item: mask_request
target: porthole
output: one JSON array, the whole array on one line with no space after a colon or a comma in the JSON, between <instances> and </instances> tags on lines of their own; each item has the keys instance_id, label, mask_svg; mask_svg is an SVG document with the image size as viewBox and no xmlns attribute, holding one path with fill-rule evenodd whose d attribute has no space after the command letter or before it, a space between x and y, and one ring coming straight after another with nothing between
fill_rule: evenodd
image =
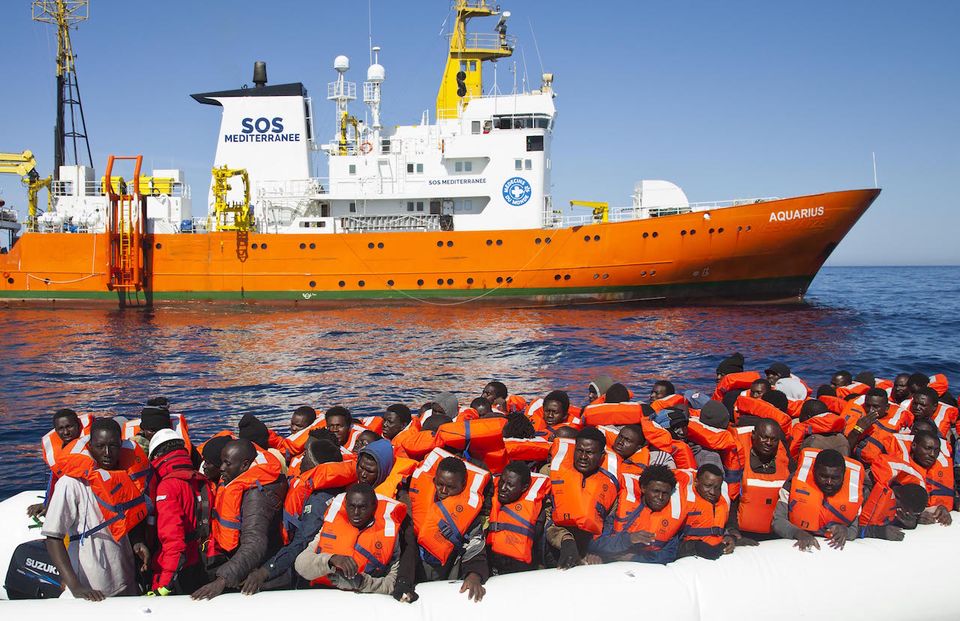
<instances>
[{"instance_id":1,"label":"porthole","mask_svg":"<svg viewBox=\"0 0 960 621\"><path fill-rule=\"evenodd\" d=\"M600 241L600 236L598 235L594 235L593 240L596 241Z\"/></svg>"},{"instance_id":2,"label":"porthole","mask_svg":"<svg viewBox=\"0 0 960 621\"><path fill-rule=\"evenodd\" d=\"M555 274L554 278L557 282L558 281L561 279L561 275L559 274Z\"/></svg>"},{"instance_id":3,"label":"porthole","mask_svg":"<svg viewBox=\"0 0 960 621\"><path fill-rule=\"evenodd\" d=\"M696 234L696 230L695 229L691 229L690 231L690 235L694 235Z\"/></svg>"},{"instance_id":4,"label":"porthole","mask_svg":"<svg viewBox=\"0 0 960 621\"><path fill-rule=\"evenodd\" d=\"M565 274L564 276L564 280L566 281L570 280L571 276L570 274Z\"/></svg>"},{"instance_id":5,"label":"porthole","mask_svg":"<svg viewBox=\"0 0 960 621\"><path fill-rule=\"evenodd\" d=\"M512 277L508 277L507 276L506 281L508 284L513 282L513 278Z\"/></svg>"},{"instance_id":6,"label":"porthole","mask_svg":"<svg viewBox=\"0 0 960 621\"><path fill-rule=\"evenodd\" d=\"M746 231L749 232L751 231L751 226L748 225L746 228Z\"/></svg>"},{"instance_id":7,"label":"porthole","mask_svg":"<svg viewBox=\"0 0 960 621\"><path fill-rule=\"evenodd\" d=\"M454 280L452 279L447 279L446 284L449 286L454 284Z\"/></svg>"},{"instance_id":8,"label":"porthole","mask_svg":"<svg viewBox=\"0 0 960 621\"><path fill-rule=\"evenodd\" d=\"M387 281L388 286L393 287L394 285L394 281L392 279Z\"/></svg>"},{"instance_id":9,"label":"porthole","mask_svg":"<svg viewBox=\"0 0 960 621\"><path fill-rule=\"evenodd\" d=\"M358 282L359 287L364 287L365 285L365 281L361 280Z\"/></svg>"},{"instance_id":10,"label":"porthole","mask_svg":"<svg viewBox=\"0 0 960 621\"><path fill-rule=\"evenodd\" d=\"M595 273L593 277L594 277L595 280L600 278L600 275L597 273Z\"/></svg>"},{"instance_id":11,"label":"porthole","mask_svg":"<svg viewBox=\"0 0 960 621\"><path fill-rule=\"evenodd\" d=\"M304 243L300 243L299 246L300 249L302 250L306 248L306 244Z\"/></svg>"},{"instance_id":12,"label":"porthole","mask_svg":"<svg viewBox=\"0 0 960 621\"><path fill-rule=\"evenodd\" d=\"M467 281L466 281L468 285L472 285L474 283L474 279L472 277L468 278Z\"/></svg>"},{"instance_id":13,"label":"porthole","mask_svg":"<svg viewBox=\"0 0 960 621\"><path fill-rule=\"evenodd\" d=\"M642 236L643 238L647 238L649 237L649 233L648 232L644 232Z\"/></svg>"},{"instance_id":14,"label":"porthole","mask_svg":"<svg viewBox=\"0 0 960 621\"><path fill-rule=\"evenodd\" d=\"M444 281L442 278L438 278L437 281L437 285L443 285Z\"/></svg>"},{"instance_id":15,"label":"porthole","mask_svg":"<svg viewBox=\"0 0 960 621\"><path fill-rule=\"evenodd\" d=\"M653 238L657 238L658 236L658 232L653 232L652 235Z\"/></svg>"},{"instance_id":16,"label":"porthole","mask_svg":"<svg viewBox=\"0 0 960 621\"><path fill-rule=\"evenodd\" d=\"M257 243L253 243L251 246L252 249L256 250L259 248L259 244Z\"/></svg>"},{"instance_id":17,"label":"porthole","mask_svg":"<svg viewBox=\"0 0 960 621\"><path fill-rule=\"evenodd\" d=\"M380 241L377 245L378 250L379 249L383 249L384 248L384 244L381 242Z\"/></svg>"},{"instance_id":18,"label":"porthole","mask_svg":"<svg viewBox=\"0 0 960 621\"><path fill-rule=\"evenodd\" d=\"M687 231L686 230L682 230L681 232L681 236L683 236L687 235Z\"/></svg>"},{"instance_id":19,"label":"porthole","mask_svg":"<svg viewBox=\"0 0 960 621\"><path fill-rule=\"evenodd\" d=\"M538 238L535 239L535 244L539 245L542 243L542 239L538 237Z\"/></svg>"},{"instance_id":20,"label":"porthole","mask_svg":"<svg viewBox=\"0 0 960 621\"><path fill-rule=\"evenodd\" d=\"M708 232L709 234L713 234L715 231L715 229L711 228L710 228Z\"/></svg>"},{"instance_id":21,"label":"porthole","mask_svg":"<svg viewBox=\"0 0 960 621\"><path fill-rule=\"evenodd\" d=\"M424 282L424 280L419 278L417 282L418 286L423 286Z\"/></svg>"},{"instance_id":22,"label":"porthole","mask_svg":"<svg viewBox=\"0 0 960 621\"><path fill-rule=\"evenodd\" d=\"M454 243L453 241L449 240L446 242L446 246L449 247L453 247Z\"/></svg>"},{"instance_id":23,"label":"porthole","mask_svg":"<svg viewBox=\"0 0 960 621\"><path fill-rule=\"evenodd\" d=\"M368 242L368 249L373 249L375 247L374 243L370 242L369 244Z\"/></svg>"},{"instance_id":24,"label":"porthole","mask_svg":"<svg viewBox=\"0 0 960 621\"><path fill-rule=\"evenodd\" d=\"M338 286L342 288L345 287L345 281L342 281L342 280L338 282Z\"/></svg>"},{"instance_id":25,"label":"porthole","mask_svg":"<svg viewBox=\"0 0 960 621\"><path fill-rule=\"evenodd\" d=\"M654 276L656 274L656 270L651 270L650 272L650 276Z\"/></svg>"},{"instance_id":26,"label":"porthole","mask_svg":"<svg viewBox=\"0 0 960 621\"><path fill-rule=\"evenodd\" d=\"M544 240L546 244L550 244L552 242L552 238L548 237Z\"/></svg>"},{"instance_id":27,"label":"porthole","mask_svg":"<svg viewBox=\"0 0 960 621\"><path fill-rule=\"evenodd\" d=\"M310 249L314 249L316 248L316 244L314 243L310 243L309 246Z\"/></svg>"},{"instance_id":28,"label":"porthole","mask_svg":"<svg viewBox=\"0 0 960 621\"><path fill-rule=\"evenodd\" d=\"M721 226L718 230L718 233L722 234L724 232L724 228L722 227Z\"/></svg>"},{"instance_id":29,"label":"porthole","mask_svg":"<svg viewBox=\"0 0 960 621\"><path fill-rule=\"evenodd\" d=\"M607 279L609 278L609 274L608 273L604 273L602 276L603 279Z\"/></svg>"},{"instance_id":30,"label":"porthole","mask_svg":"<svg viewBox=\"0 0 960 621\"><path fill-rule=\"evenodd\" d=\"M499 239L495 241L497 246L502 246L503 242L503 241Z\"/></svg>"},{"instance_id":31,"label":"porthole","mask_svg":"<svg viewBox=\"0 0 960 621\"><path fill-rule=\"evenodd\" d=\"M156 250L160 250L162 248L162 244L158 242L158 243L155 244L155 248Z\"/></svg>"},{"instance_id":32,"label":"porthole","mask_svg":"<svg viewBox=\"0 0 960 621\"><path fill-rule=\"evenodd\" d=\"M498 284L503 283L503 277L499 277L499 275L496 280L496 281Z\"/></svg>"},{"instance_id":33,"label":"porthole","mask_svg":"<svg viewBox=\"0 0 960 621\"><path fill-rule=\"evenodd\" d=\"M486 241L486 245L489 246L490 246L494 243L493 242L491 239L487 239Z\"/></svg>"},{"instance_id":34,"label":"porthole","mask_svg":"<svg viewBox=\"0 0 960 621\"><path fill-rule=\"evenodd\" d=\"M315 288L316 284L316 282L314 281L310 281L309 284L310 288Z\"/></svg>"},{"instance_id":35,"label":"porthole","mask_svg":"<svg viewBox=\"0 0 960 621\"><path fill-rule=\"evenodd\" d=\"M589 235L585 235L584 237L584 241L587 242L589 242L591 238L590 237Z\"/></svg>"},{"instance_id":36,"label":"porthole","mask_svg":"<svg viewBox=\"0 0 960 621\"><path fill-rule=\"evenodd\" d=\"M437 241L436 246L442 248L443 246L443 241Z\"/></svg>"},{"instance_id":37,"label":"porthole","mask_svg":"<svg viewBox=\"0 0 960 621\"><path fill-rule=\"evenodd\" d=\"M14 278L12 277L8 277L7 279L7 283L12 285L13 283L14 285Z\"/></svg>"}]
</instances>

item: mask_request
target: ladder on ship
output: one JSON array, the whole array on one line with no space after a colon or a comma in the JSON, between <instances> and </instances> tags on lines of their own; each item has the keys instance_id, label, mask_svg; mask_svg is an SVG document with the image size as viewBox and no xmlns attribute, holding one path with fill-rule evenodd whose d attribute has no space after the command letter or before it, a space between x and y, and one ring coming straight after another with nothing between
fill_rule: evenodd
<instances>
[{"instance_id":1,"label":"ladder on ship","mask_svg":"<svg viewBox=\"0 0 960 621\"><path fill-rule=\"evenodd\" d=\"M108 232L110 243L108 289L128 294L142 290L144 286L144 264L143 241L146 212L146 197L140 193L140 174L143 156L112 156L108 158L104 181L105 190L109 199L109 209ZM121 160L130 160L135 162L132 193L123 178L112 176L114 163Z\"/></svg>"}]
</instances>

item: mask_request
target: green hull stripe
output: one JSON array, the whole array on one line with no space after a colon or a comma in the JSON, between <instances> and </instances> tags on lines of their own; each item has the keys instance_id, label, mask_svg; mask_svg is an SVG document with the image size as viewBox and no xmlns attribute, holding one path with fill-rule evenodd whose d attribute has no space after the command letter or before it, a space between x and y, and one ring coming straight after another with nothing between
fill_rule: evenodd
<instances>
[{"instance_id":1,"label":"green hull stripe","mask_svg":"<svg viewBox=\"0 0 960 621\"><path fill-rule=\"evenodd\" d=\"M793 276L780 278L639 286L471 289L387 290L301 291L180 291L140 292L127 296L129 301L153 301L220 300L233 301L256 300L287 300L303 302L337 300L378 300L415 303L421 300L437 300L448 299L480 302L491 299L528 300L535 303L545 303L595 299L602 301L648 300L652 301L691 298L728 298L732 300L762 300L798 298L805 293L813 276ZM118 292L102 291L69 291L9 290L0 292L0 298L18 300L99 300L118 301Z\"/></svg>"}]
</instances>

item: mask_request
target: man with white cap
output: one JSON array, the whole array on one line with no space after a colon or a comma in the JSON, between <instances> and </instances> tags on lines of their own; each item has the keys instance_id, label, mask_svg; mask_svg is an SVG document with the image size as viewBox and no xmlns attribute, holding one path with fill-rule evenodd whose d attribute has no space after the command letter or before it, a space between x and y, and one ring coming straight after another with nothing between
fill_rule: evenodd
<instances>
[{"instance_id":1,"label":"man with white cap","mask_svg":"<svg viewBox=\"0 0 960 621\"><path fill-rule=\"evenodd\" d=\"M207 582L201 557L200 544L205 538L204 530L208 528L209 508L213 503L214 487L204 476L195 470L182 438L173 429L160 429L152 435L149 445L149 457L156 476L156 483L152 499L155 510L158 547L152 559L153 578L151 595L189 594Z\"/></svg>"}]
</instances>

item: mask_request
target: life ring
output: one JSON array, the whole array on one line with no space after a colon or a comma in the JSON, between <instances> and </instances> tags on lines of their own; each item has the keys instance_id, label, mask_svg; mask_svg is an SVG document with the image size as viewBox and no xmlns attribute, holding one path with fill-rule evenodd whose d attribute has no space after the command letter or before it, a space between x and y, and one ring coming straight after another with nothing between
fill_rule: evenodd
<instances>
[{"instance_id":1,"label":"life ring","mask_svg":"<svg viewBox=\"0 0 960 621\"><path fill-rule=\"evenodd\" d=\"M360 148L361 153L366 154L370 153L374 147L369 141L365 141L361 143Z\"/></svg>"}]
</instances>

